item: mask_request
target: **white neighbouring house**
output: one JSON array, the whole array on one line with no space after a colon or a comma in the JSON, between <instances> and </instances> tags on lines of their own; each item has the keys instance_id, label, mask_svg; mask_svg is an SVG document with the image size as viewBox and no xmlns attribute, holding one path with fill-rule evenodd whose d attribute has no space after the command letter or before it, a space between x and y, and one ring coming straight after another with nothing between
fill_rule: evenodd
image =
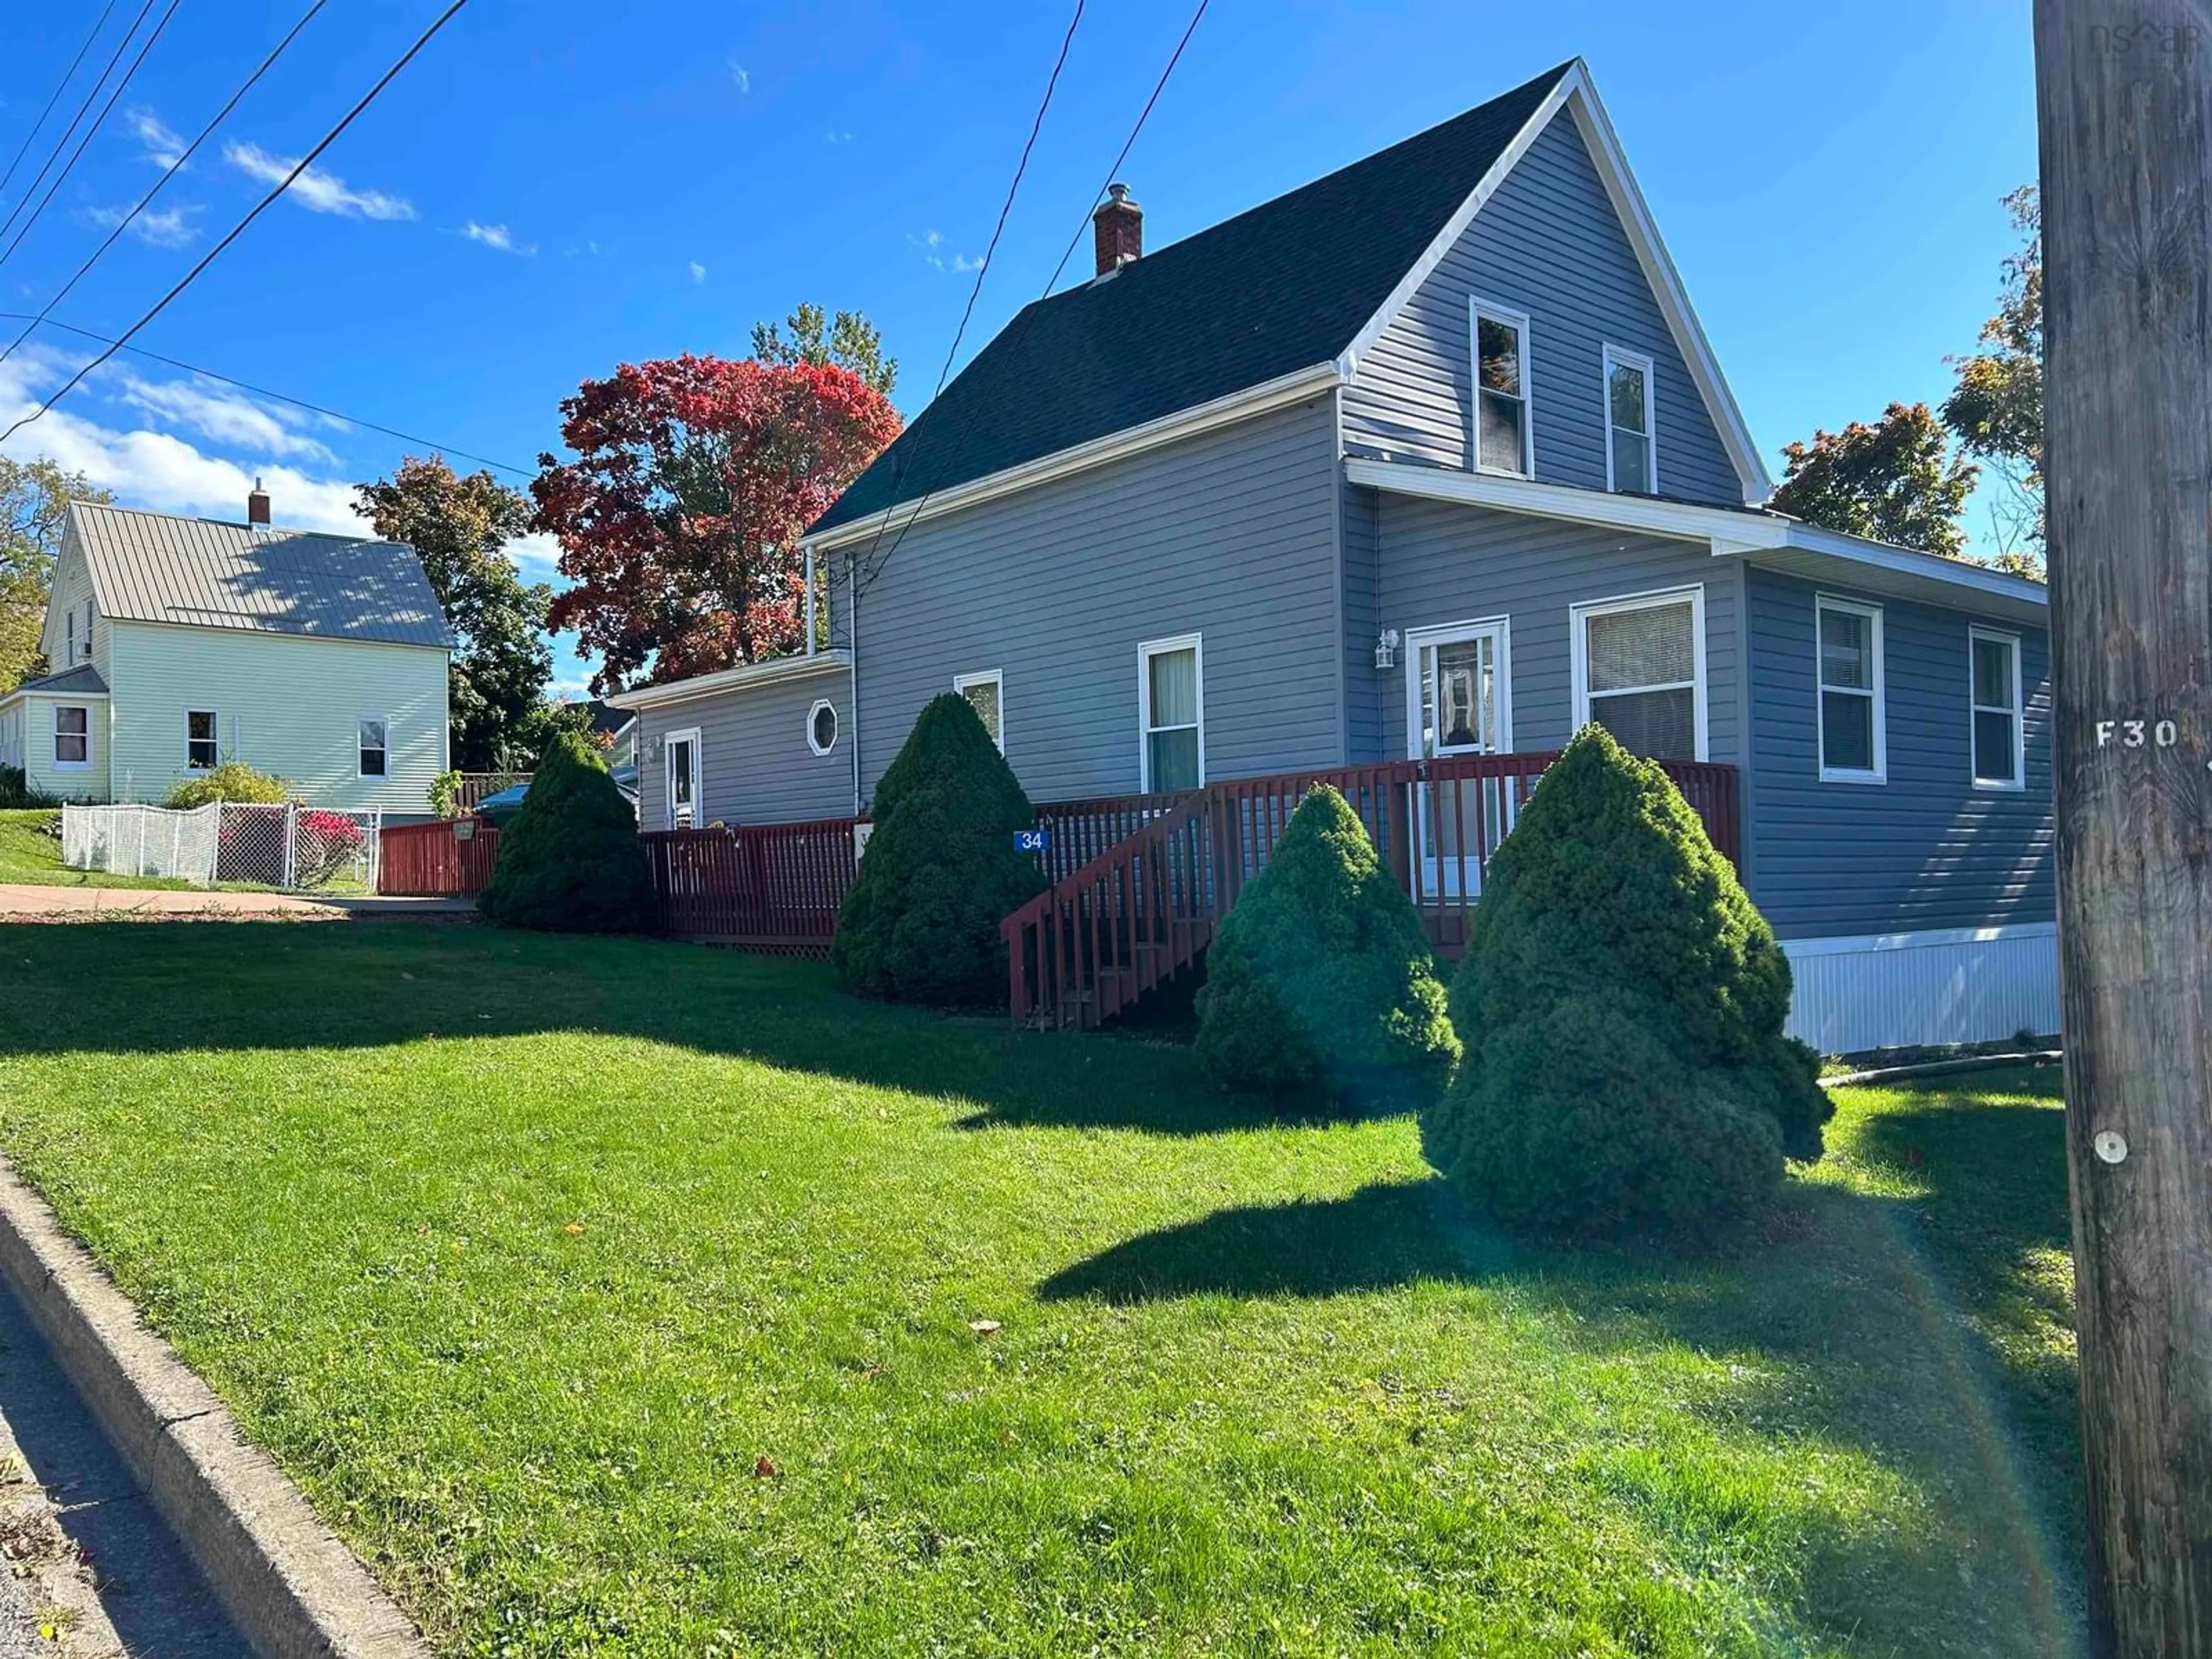
<instances>
[{"instance_id":1,"label":"white neighbouring house","mask_svg":"<svg viewBox=\"0 0 2212 1659\"><path fill-rule=\"evenodd\" d=\"M68 800L161 802L179 782L229 759L285 779L300 799L315 805L402 815L428 814L431 783L447 765L449 635L440 605L412 549L401 544L271 526L267 496L254 493L245 523L188 518L76 501L69 507L41 641L51 672L0 694L0 766L23 769L31 787Z\"/></svg>"}]
</instances>

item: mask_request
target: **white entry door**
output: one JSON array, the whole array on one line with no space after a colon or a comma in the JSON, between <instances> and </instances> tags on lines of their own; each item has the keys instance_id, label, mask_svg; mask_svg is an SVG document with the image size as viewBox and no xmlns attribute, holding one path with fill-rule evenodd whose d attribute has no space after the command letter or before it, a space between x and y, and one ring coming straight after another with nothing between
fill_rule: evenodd
<instances>
[{"instance_id":1,"label":"white entry door","mask_svg":"<svg viewBox=\"0 0 2212 1659\"><path fill-rule=\"evenodd\" d=\"M1418 759L1511 751L1509 622L1502 617L1411 630L1407 635L1407 754ZM1510 793L1496 780L1465 780L1417 787L1415 817L1419 831L1423 895L1452 896L1479 890L1480 865L1510 827Z\"/></svg>"},{"instance_id":2,"label":"white entry door","mask_svg":"<svg viewBox=\"0 0 2212 1659\"><path fill-rule=\"evenodd\" d=\"M665 770L669 827L679 830L695 828L698 819L700 737L696 728L668 734L664 740Z\"/></svg>"}]
</instances>

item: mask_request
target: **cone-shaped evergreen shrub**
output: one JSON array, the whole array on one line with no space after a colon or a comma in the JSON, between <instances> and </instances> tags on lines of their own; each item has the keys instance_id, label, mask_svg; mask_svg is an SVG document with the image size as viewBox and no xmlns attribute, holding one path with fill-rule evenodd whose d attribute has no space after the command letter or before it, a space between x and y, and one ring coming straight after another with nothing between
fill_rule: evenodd
<instances>
[{"instance_id":1,"label":"cone-shaped evergreen shrub","mask_svg":"<svg viewBox=\"0 0 2212 1659\"><path fill-rule=\"evenodd\" d=\"M585 739L574 731L562 731L549 744L515 817L502 832L491 878L478 902L485 917L501 925L552 931L603 933L641 931L652 925L656 898L635 813Z\"/></svg>"},{"instance_id":2,"label":"cone-shaped evergreen shrub","mask_svg":"<svg viewBox=\"0 0 2212 1659\"><path fill-rule=\"evenodd\" d=\"M1211 1076L1231 1089L1282 1095L1308 1092L1378 1107L1422 1103L1442 1087L1459 1054L1431 951L1409 899L1384 869L1365 829L1342 795L1325 785L1308 793L1286 826L1270 860L1220 924L1208 953L1206 984L1200 994L1197 1054Z\"/></svg>"},{"instance_id":3,"label":"cone-shaped evergreen shrub","mask_svg":"<svg viewBox=\"0 0 2212 1659\"><path fill-rule=\"evenodd\" d=\"M1818 1057L1782 1033L1792 988L1787 959L1698 817L1658 766L1630 756L1607 732L1586 726L1544 777L1486 870L1468 951L1452 983L1451 1012L1466 1054L1455 1084L1424 1116L1424 1146L1431 1161L1486 1212L1508 1224L1559 1232L1702 1231L1746 1213L1779 1187L1784 1158L1815 1160L1832 1106L1817 1085Z\"/></svg>"},{"instance_id":4,"label":"cone-shaped evergreen shrub","mask_svg":"<svg viewBox=\"0 0 2212 1659\"><path fill-rule=\"evenodd\" d=\"M844 901L831 959L849 988L866 994L947 1007L1003 1001L1007 988L1006 953L999 929L1004 918L1042 890L1045 880L1033 857L1014 851L1012 834L1034 823L1031 804L967 699L949 692L929 702L874 792L872 830L855 882Z\"/></svg>"}]
</instances>

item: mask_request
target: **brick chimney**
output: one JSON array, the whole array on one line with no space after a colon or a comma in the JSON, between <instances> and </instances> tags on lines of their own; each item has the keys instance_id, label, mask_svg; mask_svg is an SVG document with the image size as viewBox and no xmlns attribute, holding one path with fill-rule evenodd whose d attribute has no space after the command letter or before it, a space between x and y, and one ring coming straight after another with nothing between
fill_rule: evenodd
<instances>
[{"instance_id":1,"label":"brick chimney","mask_svg":"<svg viewBox=\"0 0 2212 1659\"><path fill-rule=\"evenodd\" d=\"M1118 182L1109 185L1109 200L1097 208L1093 215L1097 276L1103 276L1139 258L1142 252L1142 209L1129 198L1128 186Z\"/></svg>"},{"instance_id":2,"label":"brick chimney","mask_svg":"<svg viewBox=\"0 0 2212 1659\"><path fill-rule=\"evenodd\" d=\"M270 498L262 489L260 478L257 477L253 489L247 497L248 523L252 526L267 526L270 524Z\"/></svg>"}]
</instances>

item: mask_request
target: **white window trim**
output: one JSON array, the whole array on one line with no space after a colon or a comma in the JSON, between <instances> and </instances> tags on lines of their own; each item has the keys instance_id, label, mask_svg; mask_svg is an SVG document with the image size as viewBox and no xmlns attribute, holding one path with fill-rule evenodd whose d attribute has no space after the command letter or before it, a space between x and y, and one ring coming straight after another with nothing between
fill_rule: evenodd
<instances>
[{"instance_id":1,"label":"white window trim","mask_svg":"<svg viewBox=\"0 0 2212 1659\"><path fill-rule=\"evenodd\" d=\"M357 716L356 751L357 779L374 782L388 781L392 779L392 722L387 715L362 714ZM362 755L365 745L361 742L362 725L371 721L378 723L382 728L383 743L382 752L385 757L385 770L378 775L367 772L362 764Z\"/></svg>"},{"instance_id":2,"label":"white window trim","mask_svg":"<svg viewBox=\"0 0 2212 1659\"><path fill-rule=\"evenodd\" d=\"M1408 679L1407 717L1407 755L1418 757L1421 755L1420 653L1423 648L1462 641L1495 630L1497 640L1497 684L1496 701L1499 753L1512 753L1510 623L1509 615L1409 629L1403 634ZM1470 749L1455 748L1443 752L1454 754L1479 752Z\"/></svg>"},{"instance_id":3,"label":"white window trim","mask_svg":"<svg viewBox=\"0 0 2212 1659\"><path fill-rule=\"evenodd\" d=\"M1656 443L1656 372L1651 356L1606 343L1601 349L1601 405L1607 493L1619 493L1614 477L1612 410L1610 388L1612 372L1616 364L1638 369L1643 376L1648 489L1645 493L1657 495L1659 488Z\"/></svg>"},{"instance_id":4,"label":"white window trim","mask_svg":"<svg viewBox=\"0 0 2212 1659\"><path fill-rule=\"evenodd\" d=\"M664 807L667 825L672 830L684 826L678 823L673 794L674 770L669 751L674 744L688 741L692 746L693 817L689 828L698 829L703 822L704 803L703 771L703 741L699 726L671 730L661 737Z\"/></svg>"},{"instance_id":5,"label":"white window trim","mask_svg":"<svg viewBox=\"0 0 2212 1659\"><path fill-rule=\"evenodd\" d=\"M90 704L56 702L52 707L51 756L52 767L57 771L88 771L92 768L94 740ZM59 725L59 715L66 708L82 713L85 717L85 729L82 736L85 744L85 759L79 761L63 761L59 756L58 744L63 735Z\"/></svg>"},{"instance_id":6,"label":"white window trim","mask_svg":"<svg viewBox=\"0 0 2212 1659\"><path fill-rule=\"evenodd\" d=\"M221 764L221 723L219 711L204 708L188 708L185 712L185 770L210 769ZM194 767L191 757L191 750L194 740L191 734L191 720L194 714L207 714L214 723L216 760L205 769Z\"/></svg>"},{"instance_id":7,"label":"white window trim","mask_svg":"<svg viewBox=\"0 0 2212 1659\"><path fill-rule=\"evenodd\" d=\"M997 687L999 729L995 740L996 745L1002 756L1006 753L1006 710L1003 670L994 668L955 676L952 684L954 692L963 696L970 687L990 683Z\"/></svg>"},{"instance_id":8,"label":"white window trim","mask_svg":"<svg viewBox=\"0 0 2212 1659\"><path fill-rule=\"evenodd\" d=\"M1708 708L1709 693L1704 585L1703 584L1580 602L1570 606L1571 650L1575 730L1578 731L1590 721L1587 653L1587 624L1592 617L1688 601L1692 607L1694 659L1693 695L1696 761L1705 762L1710 758ZM1653 690L1680 688L1680 682L1645 688Z\"/></svg>"},{"instance_id":9,"label":"white window trim","mask_svg":"<svg viewBox=\"0 0 2212 1659\"><path fill-rule=\"evenodd\" d=\"M1507 477L1534 478L1534 409L1531 325L1528 313L1472 296L1469 301L1469 366L1470 369L1469 454L1472 471ZM1484 319L1516 328L1518 340L1521 397L1523 406L1522 453L1518 467L1509 467L1486 461L1481 453L1480 325Z\"/></svg>"},{"instance_id":10,"label":"white window trim","mask_svg":"<svg viewBox=\"0 0 2212 1659\"><path fill-rule=\"evenodd\" d=\"M1968 736L1968 769L1972 786L1979 790L2014 793L2025 791L2025 769L2026 714L2023 687L2023 654L2021 635L2013 632L1970 624L1967 673L1969 711ZM1994 707L1975 702L1973 648L1978 641L2004 643L2010 651L2012 708L2007 711L2012 716L2012 775L2009 781L1986 780L1974 775L1974 716L1980 712L2002 712Z\"/></svg>"},{"instance_id":11,"label":"white window trim","mask_svg":"<svg viewBox=\"0 0 2212 1659\"><path fill-rule=\"evenodd\" d=\"M1820 782L1878 786L1887 781L1886 722L1886 678L1883 611L1881 606L1823 593L1815 595L1814 660L1816 747ZM1858 616L1869 621L1871 689L1869 693L1848 687L1828 688L1823 679L1821 612L1831 610ZM1872 705L1872 769L1869 770L1830 766L1826 757L1824 698L1831 690L1844 695L1870 696Z\"/></svg>"},{"instance_id":12,"label":"white window trim","mask_svg":"<svg viewBox=\"0 0 2212 1659\"><path fill-rule=\"evenodd\" d=\"M842 720L832 699L818 697L808 708L805 730L805 738L810 750L816 757L827 757L833 753L842 734ZM815 736L816 720L823 708L830 709L835 721L830 744L825 746L817 743ZM695 792L696 788L696 758L695 750Z\"/></svg>"},{"instance_id":13,"label":"white window trim","mask_svg":"<svg viewBox=\"0 0 2212 1659\"><path fill-rule=\"evenodd\" d=\"M1151 718L1150 660L1155 655L1188 649L1193 651L1197 705L1198 787L1206 786L1206 758L1202 633L1191 633L1140 642L1138 647L1138 672L1139 702L1139 738L1140 793L1152 793L1149 738L1154 730Z\"/></svg>"}]
</instances>

